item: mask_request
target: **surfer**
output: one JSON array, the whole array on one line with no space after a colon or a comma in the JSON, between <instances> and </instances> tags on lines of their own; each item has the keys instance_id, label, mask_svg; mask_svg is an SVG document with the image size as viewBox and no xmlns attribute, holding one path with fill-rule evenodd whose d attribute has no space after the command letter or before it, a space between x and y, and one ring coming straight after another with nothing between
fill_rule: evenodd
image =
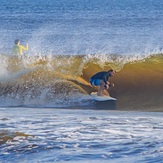
<instances>
[{"instance_id":1,"label":"surfer","mask_svg":"<svg viewBox=\"0 0 163 163\"><path fill-rule=\"evenodd\" d=\"M104 94L102 92L105 87L108 91L109 87L114 87L114 84L113 83L109 83L108 81L109 77L110 77L114 76L115 72L115 71L111 69L108 71L102 71L97 73L91 77L90 81L91 85L96 86L100 86L100 88L97 94L99 96L103 96Z\"/></svg>"},{"instance_id":2,"label":"surfer","mask_svg":"<svg viewBox=\"0 0 163 163\"><path fill-rule=\"evenodd\" d=\"M15 42L15 45L12 49L13 54L16 55L22 55L23 53L22 52L23 50L28 51L28 44L26 44L26 48L21 45L20 44L20 40L19 39L15 39L14 44Z\"/></svg>"}]
</instances>

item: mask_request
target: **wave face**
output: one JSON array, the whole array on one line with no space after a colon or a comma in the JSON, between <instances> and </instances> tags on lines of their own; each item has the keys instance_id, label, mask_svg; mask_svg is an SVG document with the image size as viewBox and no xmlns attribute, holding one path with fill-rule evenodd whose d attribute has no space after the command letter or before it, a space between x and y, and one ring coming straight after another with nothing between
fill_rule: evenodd
<instances>
[{"instance_id":1,"label":"wave face","mask_svg":"<svg viewBox=\"0 0 163 163\"><path fill-rule=\"evenodd\" d=\"M99 89L91 86L89 82L91 76L100 71L107 70L112 68L117 71L114 77L110 78L110 82L115 84L115 88L110 88L109 92L113 97L117 98L116 107L118 109L130 109L153 108L158 108L163 107L163 54L152 55L147 57L139 56L102 55L76 55L71 56L61 55L37 56L22 56L18 57L2 54L0 56L1 60L0 84L0 106L17 106L40 107L60 107L85 106L96 105L90 95L91 91L96 91ZM105 107L108 107L106 103Z\"/></svg>"}]
</instances>

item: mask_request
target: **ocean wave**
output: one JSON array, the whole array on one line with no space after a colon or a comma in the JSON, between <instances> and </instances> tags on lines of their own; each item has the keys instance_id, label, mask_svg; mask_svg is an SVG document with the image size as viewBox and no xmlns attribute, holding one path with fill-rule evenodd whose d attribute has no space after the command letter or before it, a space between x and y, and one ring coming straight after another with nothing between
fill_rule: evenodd
<instances>
[{"instance_id":1,"label":"ocean wave","mask_svg":"<svg viewBox=\"0 0 163 163\"><path fill-rule=\"evenodd\" d=\"M163 54L158 54L146 56L138 56L108 55L71 55L60 55L38 56L14 56L2 54L0 55L1 61L0 85L1 93L0 91L1 106L25 106L48 107L46 106L54 107L77 106L94 105L93 100L90 95L91 92L99 90L98 88L91 86L89 82L91 76L100 71L106 71L112 68L117 71L116 75L109 80L115 84L115 87L110 89L109 91L112 96L118 99L116 105L116 109L131 108L147 108L154 107L158 108L163 106L163 83L162 85L163 77Z\"/></svg>"}]
</instances>

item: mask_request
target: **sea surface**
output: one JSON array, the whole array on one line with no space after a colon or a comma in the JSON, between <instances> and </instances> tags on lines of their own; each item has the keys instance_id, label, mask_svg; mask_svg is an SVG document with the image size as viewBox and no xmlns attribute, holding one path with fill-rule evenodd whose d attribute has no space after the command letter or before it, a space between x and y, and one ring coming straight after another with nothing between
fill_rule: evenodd
<instances>
[{"instance_id":1,"label":"sea surface","mask_svg":"<svg viewBox=\"0 0 163 163\"><path fill-rule=\"evenodd\" d=\"M6 0L4 1L0 0L0 162L18 162L22 163L45 162L127 162L140 162L144 163L163 162L163 138L162 134L163 114L163 28L163 0L81 0ZM100 71L107 71L112 68L117 72L113 77L109 78L109 82L115 83L115 87L109 89L109 94L113 97L118 101L97 102L90 96L91 92L95 92L99 89L90 85L89 81L92 75ZM20 44L24 46L28 43L29 47L29 51L24 51L22 56L13 56L12 49L15 39L20 39Z\"/></svg>"},{"instance_id":2,"label":"sea surface","mask_svg":"<svg viewBox=\"0 0 163 163\"><path fill-rule=\"evenodd\" d=\"M153 162L162 163L163 161L163 141L162 137L163 127L163 113L123 111L111 111L71 109L47 109L35 108L17 108L0 108L0 115L1 132L0 137L0 161L8 163L51 162L85 162L90 163L106 162L135 163L139 162L146 163L155 163Z\"/></svg>"}]
</instances>

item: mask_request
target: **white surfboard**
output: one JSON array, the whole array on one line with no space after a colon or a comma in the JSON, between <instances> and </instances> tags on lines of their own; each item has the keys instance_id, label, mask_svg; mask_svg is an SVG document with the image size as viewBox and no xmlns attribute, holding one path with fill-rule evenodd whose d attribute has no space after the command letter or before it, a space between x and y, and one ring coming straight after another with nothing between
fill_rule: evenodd
<instances>
[{"instance_id":1,"label":"white surfboard","mask_svg":"<svg viewBox=\"0 0 163 163\"><path fill-rule=\"evenodd\" d=\"M118 99L108 96L104 95L106 96L97 96L97 92L92 92L91 95L95 100L99 101L103 101L112 100L116 101Z\"/></svg>"}]
</instances>

